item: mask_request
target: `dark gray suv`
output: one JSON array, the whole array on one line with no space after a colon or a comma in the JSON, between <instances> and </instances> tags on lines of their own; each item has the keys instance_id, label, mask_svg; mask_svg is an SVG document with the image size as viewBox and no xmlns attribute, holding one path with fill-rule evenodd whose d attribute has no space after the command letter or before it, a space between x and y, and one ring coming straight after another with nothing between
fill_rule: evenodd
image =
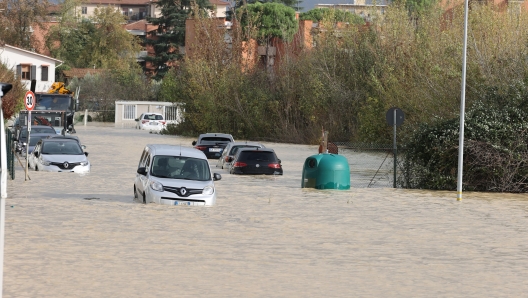
<instances>
[{"instance_id":1,"label":"dark gray suv","mask_svg":"<svg viewBox=\"0 0 528 298\"><path fill-rule=\"evenodd\" d=\"M192 144L194 148L200 150L205 154L208 159L217 159L221 157L223 151L229 142L234 142L233 136L229 134L219 133L207 133L199 135L199 136L197 141L193 141Z\"/></svg>"}]
</instances>

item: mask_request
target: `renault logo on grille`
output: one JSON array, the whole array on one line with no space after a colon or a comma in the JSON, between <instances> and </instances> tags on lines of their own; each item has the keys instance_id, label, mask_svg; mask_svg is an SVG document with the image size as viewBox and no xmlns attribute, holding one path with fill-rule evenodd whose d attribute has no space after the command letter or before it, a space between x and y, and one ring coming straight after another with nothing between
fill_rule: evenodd
<instances>
[{"instance_id":1,"label":"renault logo on grille","mask_svg":"<svg viewBox=\"0 0 528 298\"><path fill-rule=\"evenodd\" d=\"M69 167L69 163L68 162L64 162L63 166L65 167L63 168L68 168Z\"/></svg>"},{"instance_id":2,"label":"renault logo on grille","mask_svg":"<svg viewBox=\"0 0 528 298\"><path fill-rule=\"evenodd\" d=\"M182 187L180 190L180 194L183 196L184 196L188 193L187 192L186 188Z\"/></svg>"}]
</instances>

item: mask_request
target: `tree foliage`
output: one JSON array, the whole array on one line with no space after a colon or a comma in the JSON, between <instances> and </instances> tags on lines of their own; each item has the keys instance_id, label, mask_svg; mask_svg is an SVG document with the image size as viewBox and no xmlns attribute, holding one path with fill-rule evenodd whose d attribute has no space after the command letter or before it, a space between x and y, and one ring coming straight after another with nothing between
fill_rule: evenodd
<instances>
[{"instance_id":1,"label":"tree foliage","mask_svg":"<svg viewBox=\"0 0 528 298\"><path fill-rule=\"evenodd\" d=\"M2 108L4 115L4 119L8 119L19 111L24 108L24 104L22 100L26 91L24 86L22 85L21 80L16 78L14 71L10 69L2 63L0 63L0 82L5 83L12 84L12 88L7 94L2 97Z\"/></svg>"},{"instance_id":2,"label":"tree foliage","mask_svg":"<svg viewBox=\"0 0 528 298\"><path fill-rule=\"evenodd\" d=\"M157 40L146 39L145 43L152 45L155 52L155 57L145 57L145 61L150 62L157 71L153 79L161 80L166 74L174 62L181 59L180 47L185 45L185 36L186 20L193 10L193 8L204 12L212 8L207 0L197 0L199 1L183 0L178 1L170 0L158 0L155 6L161 9L161 16L157 18L148 18L148 21L154 25L158 26L157 33Z\"/></svg>"},{"instance_id":3,"label":"tree foliage","mask_svg":"<svg viewBox=\"0 0 528 298\"><path fill-rule=\"evenodd\" d=\"M465 122L464 170L463 185L464 190L480 191L523 192L528 191L528 116L528 89L525 81L511 86L501 92L497 87L491 87L484 91L484 96L466 113ZM436 124L424 125L412 136L406 144L405 156L406 162L406 186L412 188L419 188L449 190L455 190L457 186L457 176L459 140L459 118L453 118Z\"/></svg>"},{"instance_id":4,"label":"tree foliage","mask_svg":"<svg viewBox=\"0 0 528 298\"><path fill-rule=\"evenodd\" d=\"M360 16L356 14L350 12L336 9L326 8L316 8L300 14L300 20L311 20L314 22L320 22L324 20L334 22L340 22L352 24L363 24L365 23L364 19Z\"/></svg>"},{"instance_id":5,"label":"tree foliage","mask_svg":"<svg viewBox=\"0 0 528 298\"><path fill-rule=\"evenodd\" d=\"M272 0L251 0L247 1L243 0L238 0L236 1L235 2L235 9L243 6L247 4L254 4L259 2L262 3L281 3L285 5L294 9L296 10L294 11L299 11L303 10L303 6L300 6L303 1L301 0L278 0L280 1Z\"/></svg>"},{"instance_id":6,"label":"tree foliage","mask_svg":"<svg viewBox=\"0 0 528 298\"><path fill-rule=\"evenodd\" d=\"M43 22L47 20L47 16L49 4L48 0L0 0L0 40L10 45L28 50L41 47L37 40L32 37L32 31L38 27L43 28Z\"/></svg>"},{"instance_id":7,"label":"tree foliage","mask_svg":"<svg viewBox=\"0 0 528 298\"><path fill-rule=\"evenodd\" d=\"M75 0L71 1L67 0L64 4L59 23L55 26L51 27L46 39L46 44L53 56L64 61L68 65L72 67L85 68L89 68L93 67L98 68L112 69L121 68L129 68L136 64L136 56L140 49L139 41L122 27L125 20L123 15L111 7L96 8L93 16L88 19L76 15L75 8L80 2Z\"/></svg>"},{"instance_id":8,"label":"tree foliage","mask_svg":"<svg viewBox=\"0 0 528 298\"><path fill-rule=\"evenodd\" d=\"M280 3L275 3L271 2L265 3L256 2L255 4L248 4L246 7L242 8L241 19L241 24L243 28L249 28L252 23L258 30L253 38L257 39L264 44L269 44L270 40L274 37L280 38L286 41L291 41L298 28L298 22L295 16L295 12L292 8Z\"/></svg>"}]
</instances>

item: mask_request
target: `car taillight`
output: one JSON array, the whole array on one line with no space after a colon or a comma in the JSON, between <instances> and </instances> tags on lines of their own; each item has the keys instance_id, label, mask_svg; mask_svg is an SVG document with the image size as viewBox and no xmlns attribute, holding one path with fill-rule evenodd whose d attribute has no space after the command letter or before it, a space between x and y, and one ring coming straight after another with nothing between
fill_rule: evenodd
<instances>
[{"instance_id":1,"label":"car taillight","mask_svg":"<svg viewBox=\"0 0 528 298\"><path fill-rule=\"evenodd\" d=\"M241 162L234 162L236 163L232 166L237 167L243 167L247 166L247 163Z\"/></svg>"},{"instance_id":2,"label":"car taillight","mask_svg":"<svg viewBox=\"0 0 528 298\"><path fill-rule=\"evenodd\" d=\"M279 163L272 163L268 164L268 166L269 168L280 169L281 167Z\"/></svg>"},{"instance_id":3,"label":"car taillight","mask_svg":"<svg viewBox=\"0 0 528 298\"><path fill-rule=\"evenodd\" d=\"M166 122L165 121L161 121L160 120L161 124L165 125Z\"/></svg>"},{"instance_id":4,"label":"car taillight","mask_svg":"<svg viewBox=\"0 0 528 298\"><path fill-rule=\"evenodd\" d=\"M142 120L142 124L144 124L150 121L148 120Z\"/></svg>"},{"instance_id":5,"label":"car taillight","mask_svg":"<svg viewBox=\"0 0 528 298\"><path fill-rule=\"evenodd\" d=\"M202 151L206 150L206 147L204 146L195 146L194 148Z\"/></svg>"}]
</instances>

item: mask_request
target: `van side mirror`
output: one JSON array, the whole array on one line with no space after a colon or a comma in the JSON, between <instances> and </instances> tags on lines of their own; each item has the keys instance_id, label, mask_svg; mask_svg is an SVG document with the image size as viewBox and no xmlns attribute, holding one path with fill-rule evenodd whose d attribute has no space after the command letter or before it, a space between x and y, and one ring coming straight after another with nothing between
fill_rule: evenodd
<instances>
[{"instance_id":1,"label":"van side mirror","mask_svg":"<svg viewBox=\"0 0 528 298\"><path fill-rule=\"evenodd\" d=\"M228 156L227 158L227 162L232 162L233 161L233 157L232 156Z\"/></svg>"},{"instance_id":2,"label":"van side mirror","mask_svg":"<svg viewBox=\"0 0 528 298\"><path fill-rule=\"evenodd\" d=\"M192 144L194 146L198 143L195 141L193 141Z\"/></svg>"},{"instance_id":3,"label":"van side mirror","mask_svg":"<svg viewBox=\"0 0 528 298\"><path fill-rule=\"evenodd\" d=\"M146 169L145 167L141 167L137 169L137 173L141 175L145 175L147 174Z\"/></svg>"},{"instance_id":4,"label":"van side mirror","mask_svg":"<svg viewBox=\"0 0 528 298\"><path fill-rule=\"evenodd\" d=\"M281 164L281 159L278 159L278 163Z\"/></svg>"},{"instance_id":5,"label":"van side mirror","mask_svg":"<svg viewBox=\"0 0 528 298\"><path fill-rule=\"evenodd\" d=\"M34 151L33 155L34 153L34 156L38 158L40 154L39 153L38 151Z\"/></svg>"},{"instance_id":6,"label":"van side mirror","mask_svg":"<svg viewBox=\"0 0 528 298\"><path fill-rule=\"evenodd\" d=\"M138 122L139 120L139 118L136 118L135 121Z\"/></svg>"},{"instance_id":7,"label":"van side mirror","mask_svg":"<svg viewBox=\"0 0 528 298\"><path fill-rule=\"evenodd\" d=\"M213 181L217 181L222 179L221 175L218 173L214 173L213 176Z\"/></svg>"},{"instance_id":8,"label":"van side mirror","mask_svg":"<svg viewBox=\"0 0 528 298\"><path fill-rule=\"evenodd\" d=\"M88 156L88 152L84 152L85 156L87 157Z\"/></svg>"}]
</instances>

